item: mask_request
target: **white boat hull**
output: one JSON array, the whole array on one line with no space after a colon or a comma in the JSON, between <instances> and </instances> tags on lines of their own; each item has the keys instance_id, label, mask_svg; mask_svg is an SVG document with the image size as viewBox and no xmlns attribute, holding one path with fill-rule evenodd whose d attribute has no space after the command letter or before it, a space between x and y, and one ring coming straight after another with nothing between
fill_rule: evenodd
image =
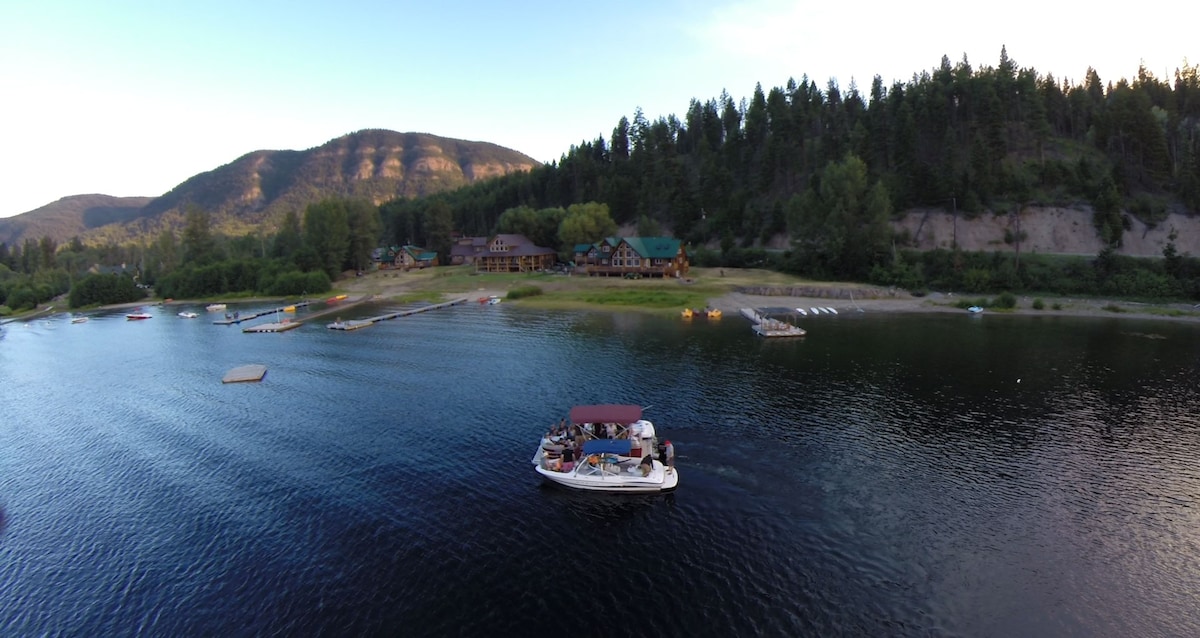
<instances>
[{"instance_id":1,"label":"white boat hull","mask_svg":"<svg viewBox=\"0 0 1200 638\"><path fill-rule=\"evenodd\" d=\"M634 473L624 472L610 474L582 475L577 474L578 467L569 472L558 472L539 465L535 470L548 481L571 488L592 491L628 493L651 493L675 490L678 484L678 470L665 468L655 459L653 470L644 478L636 469Z\"/></svg>"},{"instance_id":2,"label":"white boat hull","mask_svg":"<svg viewBox=\"0 0 1200 638\"><path fill-rule=\"evenodd\" d=\"M538 446L530 460L536 471L547 481L573 489L615 493L653 493L675 490L679 479L677 470L653 458L653 451L659 448L653 423L642 418L642 407L635 405L575 405L570 412L570 432L557 426L541 438ZM563 470L565 456L573 458L569 469ZM674 449L667 440L665 450L669 453Z\"/></svg>"}]
</instances>

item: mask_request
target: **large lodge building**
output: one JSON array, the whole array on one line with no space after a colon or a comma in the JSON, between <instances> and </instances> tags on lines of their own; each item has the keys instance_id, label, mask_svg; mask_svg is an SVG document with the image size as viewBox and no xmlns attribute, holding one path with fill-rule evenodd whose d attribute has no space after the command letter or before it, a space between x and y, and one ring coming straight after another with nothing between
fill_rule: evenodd
<instances>
[{"instance_id":1,"label":"large lodge building","mask_svg":"<svg viewBox=\"0 0 1200 638\"><path fill-rule=\"evenodd\" d=\"M646 277L685 277L689 271L689 262L686 248L680 240L666 237L607 237L593 244L581 244L574 247L574 271L579 274L603 276ZM477 272L536 272L551 269L559 262L554 249L538 246L521 234L499 234L492 237L458 237L452 245L448 261L449 265L473 264ZM399 256L395 265L399 267L437 265L437 256L411 247L403 247L398 250L393 248L389 255ZM418 255L424 259L412 260Z\"/></svg>"}]
</instances>

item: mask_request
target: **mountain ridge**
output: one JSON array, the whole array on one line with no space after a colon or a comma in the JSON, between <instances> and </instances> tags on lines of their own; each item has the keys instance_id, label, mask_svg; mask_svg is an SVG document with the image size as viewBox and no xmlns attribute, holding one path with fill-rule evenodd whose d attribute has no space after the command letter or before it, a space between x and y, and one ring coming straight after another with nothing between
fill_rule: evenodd
<instances>
[{"instance_id":1,"label":"mountain ridge","mask_svg":"<svg viewBox=\"0 0 1200 638\"><path fill-rule=\"evenodd\" d=\"M392 199L418 197L464 186L493 177L534 168L542 163L517 151L487 142L468 141L415 132L401 133L383 129L363 129L306 150L254 150L230 162L188 178L164 194L154 197L117 197L97 194L68 196L28 212L0 220L0 242L13 246L27 239L48 236L59 244L77 236L87 243L119 243L182 227L183 213L188 206L198 206L209 212L214 230L235 236L273 228L289 209L302 214L306 205L327 197L357 197L379 204Z\"/></svg>"}]
</instances>

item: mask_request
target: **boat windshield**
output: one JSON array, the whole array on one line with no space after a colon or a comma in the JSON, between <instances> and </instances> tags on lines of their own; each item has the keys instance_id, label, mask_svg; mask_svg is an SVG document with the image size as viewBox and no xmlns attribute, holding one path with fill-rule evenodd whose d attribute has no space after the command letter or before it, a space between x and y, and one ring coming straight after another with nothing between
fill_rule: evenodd
<instances>
[{"instance_id":1,"label":"boat windshield","mask_svg":"<svg viewBox=\"0 0 1200 638\"><path fill-rule=\"evenodd\" d=\"M624 456L628 456L632 448L631 441L627 439L593 439L585 442L583 446L583 455L600 454L616 454Z\"/></svg>"}]
</instances>

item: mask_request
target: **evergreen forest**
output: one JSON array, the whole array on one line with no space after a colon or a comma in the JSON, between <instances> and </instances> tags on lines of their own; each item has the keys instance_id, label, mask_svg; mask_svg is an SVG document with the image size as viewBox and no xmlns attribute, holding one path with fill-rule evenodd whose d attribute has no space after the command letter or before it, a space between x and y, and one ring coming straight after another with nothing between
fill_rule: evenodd
<instances>
[{"instance_id":1,"label":"evergreen forest","mask_svg":"<svg viewBox=\"0 0 1200 638\"><path fill-rule=\"evenodd\" d=\"M557 162L426 197L393 200L378 206L360 200L325 200L289 213L271 230L241 237L213 236L204 209L191 208L181 238L169 233L139 245L93 247L26 241L23 246L0 246L0 303L15 310L48 300L85 280L92 264L136 264L137 280L164 297L197 297L240 291L285 295L322 292L345 271L367 267L372 247L413 243L447 256L452 236L523 231L569 260L574 243L597 240L621 226L643 235L669 234L684 240L698 265L769 267L816 279L857 280L918 290L937 288L975 292L1022 292L1200 299L1200 261L1167 245L1161 259L1136 259L1117 255L1132 216L1154 226L1172 212L1193 215L1200 211L1200 72L1185 62L1168 81L1140 68L1135 78L1105 83L1092 68L1078 84L1019 66L1002 48L997 65L973 66L965 57L885 87L878 75L864 94L857 85L818 84L804 77L736 101L731 95L692 100L683 114L650 118L640 110L617 121L611 135L573 145ZM1019 249L980 254L955 250L914 251L888 222L913 208L942 208L960 215L1011 214L1042 205L1093 210L1094 230L1108 247L1092 258L1020 254ZM130 294L126 288L91 283L88 289L108 295Z\"/></svg>"}]
</instances>

